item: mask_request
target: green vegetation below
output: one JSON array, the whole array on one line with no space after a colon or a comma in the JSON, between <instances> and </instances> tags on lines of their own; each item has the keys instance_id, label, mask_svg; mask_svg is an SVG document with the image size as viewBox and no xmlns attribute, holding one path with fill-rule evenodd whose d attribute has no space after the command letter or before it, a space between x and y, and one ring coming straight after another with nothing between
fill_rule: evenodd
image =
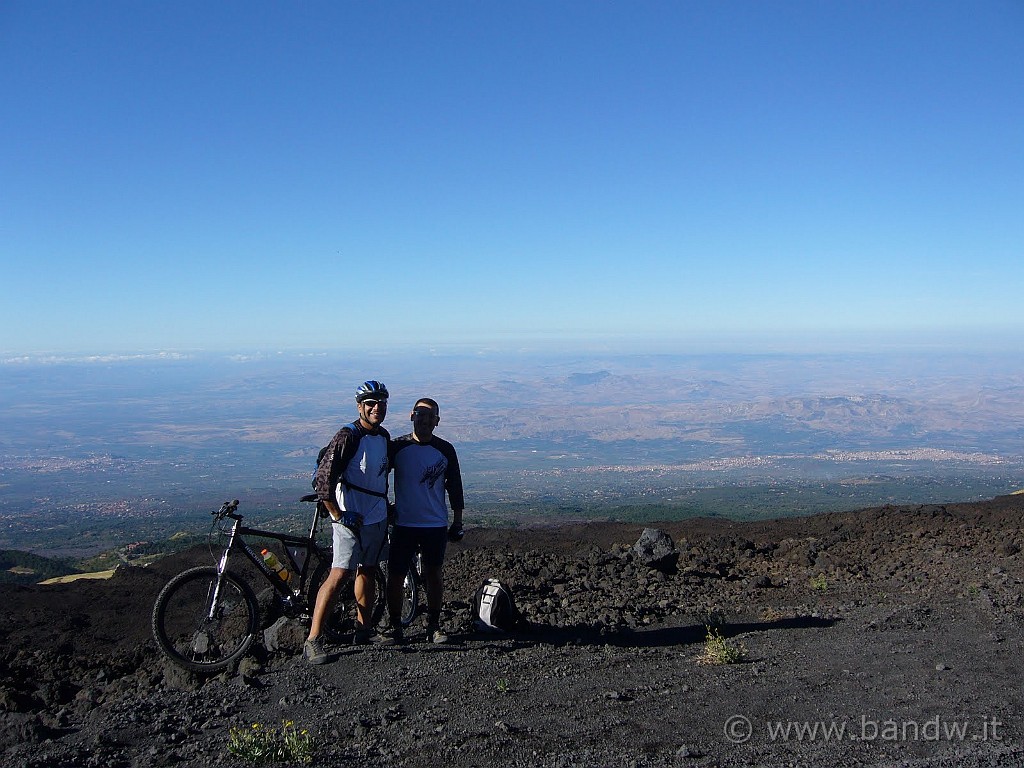
<instances>
[{"instance_id":1,"label":"green vegetation below","mask_svg":"<svg viewBox=\"0 0 1024 768\"><path fill-rule=\"evenodd\" d=\"M145 562L170 553L187 549L198 544L207 542L209 538L207 534L179 531L165 539L134 544L129 548L121 547L103 552L91 557L76 561L78 568L84 572L94 572L112 569L122 562Z\"/></svg>"},{"instance_id":2,"label":"green vegetation below","mask_svg":"<svg viewBox=\"0 0 1024 768\"><path fill-rule=\"evenodd\" d=\"M65 559L49 558L17 550L0 550L0 583L10 583L31 584L47 579L82 572L70 561Z\"/></svg>"}]
</instances>

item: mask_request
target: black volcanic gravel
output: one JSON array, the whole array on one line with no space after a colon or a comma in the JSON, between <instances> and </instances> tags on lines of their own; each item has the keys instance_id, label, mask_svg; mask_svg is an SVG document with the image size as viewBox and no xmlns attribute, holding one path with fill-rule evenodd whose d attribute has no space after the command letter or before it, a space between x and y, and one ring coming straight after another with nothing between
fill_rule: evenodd
<instances>
[{"instance_id":1,"label":"black volcanic gravel","mask_svg":"<svg viewBox=\"0 0 1024 768\"><path fill-rule=\"evenodd\" d=\"M165 662L148 633L154 596L171 575L210 556L203 548L144 567L121 567L110 581L82 581L56 586L0 586L0 763L11 767L213 765L248 765L227 752L229 729L293 722L316 736L316 765L403 766L837 766L862 765L1011 766L1024 764L1022 628L1024 624L1024 495L973 504L893 507L753 523L697 519L649 526L669 534L679 554L651 568L634 549L643 525L592 524L525 530L470 529L463 544L448 550L446 623L455 641L444 647L424 643L422 622L412 626L410 644L396 648L336 646L330 664L312 668L300 657L305 628L293 622L275 627L271 652L260 646L231 673L204 681ZM510 582L532 628L507 638L474 633L468 612L473 591L485 575ZM699 663L708 624L747 652L744 662L721 667Z\"/></svg>"}]
</instances>

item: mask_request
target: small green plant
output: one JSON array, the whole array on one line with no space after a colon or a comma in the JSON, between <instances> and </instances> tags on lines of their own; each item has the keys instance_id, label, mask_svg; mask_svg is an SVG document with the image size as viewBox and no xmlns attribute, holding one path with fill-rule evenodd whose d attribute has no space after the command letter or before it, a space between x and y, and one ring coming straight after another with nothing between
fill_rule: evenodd
<instances>
[{"instance_id":1,"label":"small green plant","mask_svg":"<svg viewBox=\"0 0 1024 768\"><path fill-rule=\"evenodd\" d=\"M508 680L504 678L499 678L496 682L496 687L498 692L503 694L509 692L510 688Z\"/></svg>"},{"instance_id":2,"label":"small green plant","mask_svg":"<svg viewBox=\"0 0 1024 768\"><path fill-rule=\"evenodd\" d=\"M281 729L268 728L259 723L254 723L250 729L233 727L229 732L228 751L235 756L257 765L281 762L308 764L312 762L314 749L313 739L307 730L298 730L292 721L283 721Z\"/></svg>"},{"instance_id":3,"label":"small green plant","mask_svg":"<svg viewBox=\"0 0 1024 768\"><path fill-rule=\"evenodd\" d=\"M828 582L826 576L820 572L818 575L811 579L810 586L815 590L823 592L828 590Z\"/></svg>"},{"instance_id":4,"label":"small green plant","mask_svg":"<svg viewBox=\"0 0 1024 768\"><path fill-rule=\"evenodd\" d=\"M697 663L708 665L723 665L741 663L746 657L746 650L742 643L730 641L724 637L719 629L707 625L703 651Z\"/></svg>"}]
</instances>

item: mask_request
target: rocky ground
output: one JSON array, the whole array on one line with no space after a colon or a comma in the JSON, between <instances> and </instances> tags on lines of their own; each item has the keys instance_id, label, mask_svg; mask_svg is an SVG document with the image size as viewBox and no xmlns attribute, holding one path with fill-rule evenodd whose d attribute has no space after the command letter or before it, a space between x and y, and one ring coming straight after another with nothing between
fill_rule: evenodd
<instances>
[{"instance_id":1,"label":"rocky ground","mask_svg":"<svg viewBox=\"0 0 1024 768\"><path fill-rule=\"evenodd\" d=\"M447 569L449 646L422 643L422 624L413 626L411 643L397 648L337 646L330 664L310 668L299 655L303 627L284 627L232 673L203 681L164 662L149 634L149 612L162 583L193 561L210 561L204 550L142 567L123 567L108 581L0 589L0 763L21 768L71 766L247 765L228 750L230 731L280 729L286 720L312 738L315 765L404 766L675 766L1024 765L1021 640L1024 633L1024 495L967 505L895 507L755 523L697 519L654 526L672 537L679 556L653 565L635 548L644 526L607 523L516 531L471 529L462 545L451 547ZM510 583L533 628L506 638L476 634L469 623L470 596L484 576L497 576ZM709 625L746 654L738 664L700 664Z\"/></svg>"}]
</instances>

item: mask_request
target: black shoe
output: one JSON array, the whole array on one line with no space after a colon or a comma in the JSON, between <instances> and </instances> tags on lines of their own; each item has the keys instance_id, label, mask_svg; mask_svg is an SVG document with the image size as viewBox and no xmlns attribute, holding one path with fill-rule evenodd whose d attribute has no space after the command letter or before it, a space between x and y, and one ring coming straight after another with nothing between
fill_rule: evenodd
<instances>
[{"instance_id":1,"label":"black shoe","mask_svg":"<svg viewBox=\"0 0 1024 768\"><path fill-rule=\"evenodd\" d=\"M366 645L371 643L373 638L373 631L369 628L367 628L357 622L352 641L353 645Z\"/></svg>"},{"instance_id":2,"label":"black shoe","mask_svg":"<svg viewBox=\"0 0 1024 768\"><path fill-rule=\"evenodd\" d=\"M405 643L404 631L401 626L392 626L384 632L378 636L376 642L381 645L401 645Z\"/></svg>"}]
</instances>

